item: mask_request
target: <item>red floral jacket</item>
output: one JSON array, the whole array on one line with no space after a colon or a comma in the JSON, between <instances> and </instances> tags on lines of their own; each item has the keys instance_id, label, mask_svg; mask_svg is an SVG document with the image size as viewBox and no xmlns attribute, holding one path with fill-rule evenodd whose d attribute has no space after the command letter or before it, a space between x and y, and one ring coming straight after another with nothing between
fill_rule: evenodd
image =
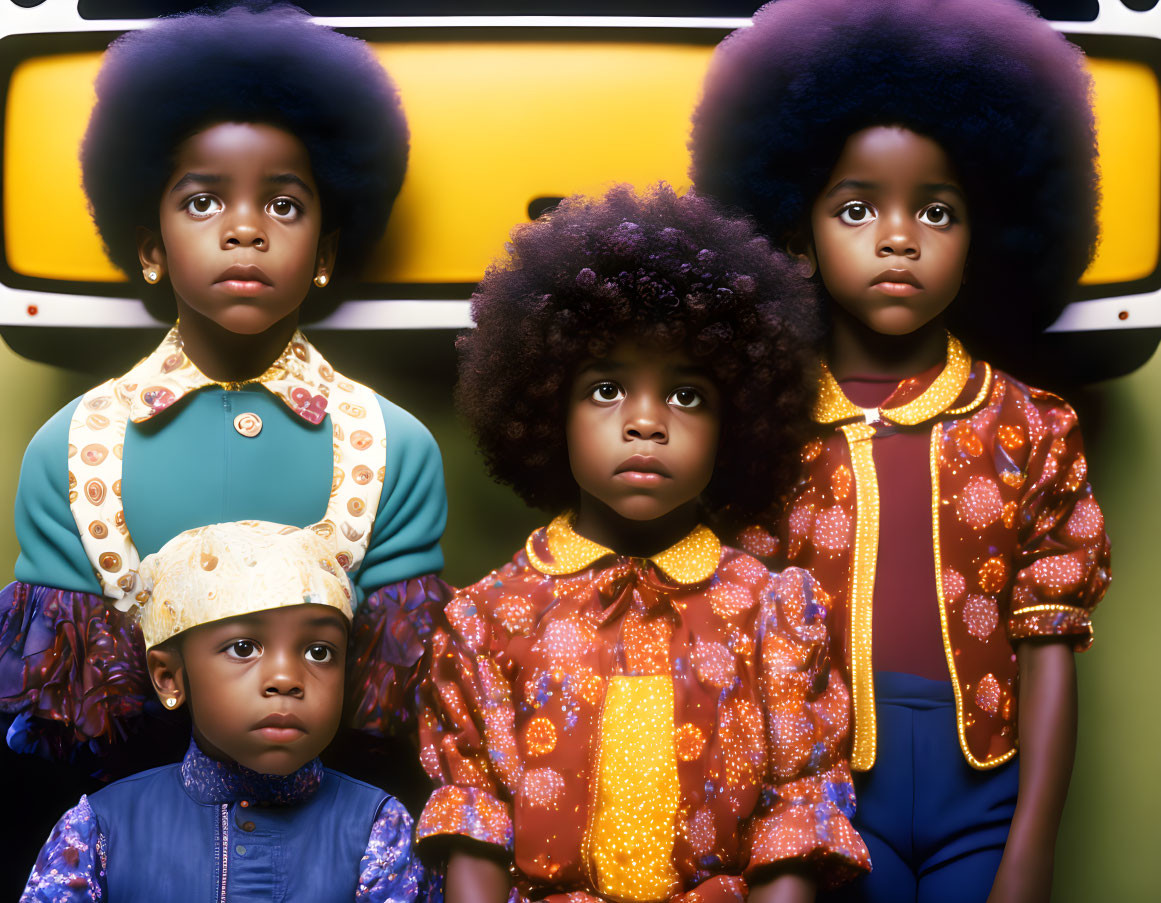
<instances>
[{"instance_id":1,"label":"red floral jacket","mask_svg":"<svg viewBox=\"0 0 1161 903\"><path fill-rule=\"evenodd\" d=\"M1016 660L1013 643L1031 637L1067 637L1079 652L1092 644L1091 614L1111 579L1109 547L1102 513L1093 496L1075 412L1057 396L1023 384L983 362L972 362L958 341L949 337L947 365L926 389L919 380L904 380L879 409L864 410L851 403L825 367L815 417L820 433L803 448L804 473L779 523L749 526L735 542L777 568L790 564L808 569L833 600L830 627L835 659L846 662L854 709L851 768L866 771L875 761L876 733L871 632L880 494L891 490L878 484L870 446L878 428L930 431L930 473L914 476L931 482L936 582L944 647L955 696L960 747L973 768L992 768L1016 754Z\"/></svg>"}]
</instances>

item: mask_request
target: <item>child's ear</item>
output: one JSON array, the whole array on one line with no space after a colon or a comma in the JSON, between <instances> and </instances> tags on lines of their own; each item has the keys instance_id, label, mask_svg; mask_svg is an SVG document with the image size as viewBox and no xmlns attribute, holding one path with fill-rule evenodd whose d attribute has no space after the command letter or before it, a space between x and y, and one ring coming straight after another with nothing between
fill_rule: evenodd
<instances>
[{"instance_id":1,"label":"child's ear","mask_svg":"<svg viewBox=\"0 0 1161 903\"><path fill-rule=\"evenodd\" d=\"M167 709L175 710L185 702L187 694L184 675L184 664L179 650L162 646L151 649L147 652L147 668L156 693Z\"/></svg>"},{"instance_id":2,"label":"child's ear","mask_svg":"<svg viewBox=\"0 0 1161 903\"><path fill-rule=\"evenodd\" d=\"M808 232L803 231L798 233L787 243L786 250L797 261L800 274L805 278L812 278L817 271L817 258L812 239Z\"/></svg>"},{"instance_id":3,"label":"child's ear","mask_svg":"<svg viewBox=\"0 0 1161 903\"><path fill-rule=\"evenodd\" d=\"M142 227L136 227L136 237L139 260L141 264L143 277L148 284L155 285L159 283L165 275L166 269L166 255L160 236L152 230Z\"/></svg>"},{"instance_id":4,"label":"child's ear","mask_svg":"<svg viewBox=\"0 0 1161 903\"><path fill-rule=\"evenodd\" d=\"M316 259L314 282L319 287L325 286L333 277L338 245L339 231L337 229L320 237Z\"/></svg>"}]
</instances>

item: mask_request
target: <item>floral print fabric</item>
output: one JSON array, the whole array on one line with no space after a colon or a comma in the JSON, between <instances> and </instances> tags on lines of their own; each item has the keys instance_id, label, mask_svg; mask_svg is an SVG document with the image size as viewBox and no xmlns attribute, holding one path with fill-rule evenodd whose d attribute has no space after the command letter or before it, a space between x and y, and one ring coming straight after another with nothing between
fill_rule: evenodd
<instances>
[{"instance_id":1,"label":"floral print fabric","mask_svg":"<svg viewBox=\"0 0 1161 903\"><path fill-rule=\"evenodd\" d=\"M774 576L752 557L722 546L704 529L649 561L622 557L576 536L561 518L535 534L512 562L455 596L434 634L420 689L422 762L438 785L416 828L418 839L457 834L513 852L517 894L608 895L595 871L594 828L619 843L602 814L603 801L634 777L602 770L598 760L609 753L607 735L625 727L610 724L609 687L627 679L646 678L641 690L672 700L670 735L658 737L677 758L672 816L657 850L668 850L674 881L665 896L675 899L696 887L732 900L744 890L743 874L789 858L814 866L823 884L837 883L868 867L866 848L849 823L854 803L850 773L840 753L847 739L849 696L828 660L824 597L808 574L795 568ZM633 814L617 810L628 834ZM684 583L674 573L694 575L696 582Z\"/></svg>"}]
</instances>

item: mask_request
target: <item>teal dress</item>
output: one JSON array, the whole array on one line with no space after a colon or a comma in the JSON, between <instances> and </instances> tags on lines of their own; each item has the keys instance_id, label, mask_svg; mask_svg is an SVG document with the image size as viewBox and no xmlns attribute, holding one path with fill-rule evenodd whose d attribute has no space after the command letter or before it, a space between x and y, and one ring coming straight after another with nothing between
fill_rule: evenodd
<instances>
[{"instance_id":1,"label":"teal dress","mask_svg":"<svg viewBox=\"0 0 1161 903\"><path fill-rule=\"evenodd\" d=\"M63 408L35 435L25 455L16 500L16 529L20 547L14 582L0 592L0 712L8 722L7 742L13 749L66 759L81 745L98 756L140 727L136 722L154 701L144 666L144 649L131 612L119 610L82 532L88 517L81 508L89 485L79 461L88 454L116 476L89 495L120 500L116 520L141 558L181 531L208 524L256 518L303 527L320 523L338 481L341 429L333 429L340 384L377 403L382 423L378 508L365 513L369 531L357 541L363 555L349 570L360 601L353 627L348 700L354 725L373 734L400 733L412 725L413 672L432 620L449 594L436 575L443 563L439 542L447 516L441 457L431 434L408 412L335 373L299 333L269 372L270 378L230 389L209 381L185 358L175 329L155 353L107 388L133 405L122 439L94 455L77 437L97 389ZM98 421L111 411L96 407Z\"/></svg>"}]
</instances>

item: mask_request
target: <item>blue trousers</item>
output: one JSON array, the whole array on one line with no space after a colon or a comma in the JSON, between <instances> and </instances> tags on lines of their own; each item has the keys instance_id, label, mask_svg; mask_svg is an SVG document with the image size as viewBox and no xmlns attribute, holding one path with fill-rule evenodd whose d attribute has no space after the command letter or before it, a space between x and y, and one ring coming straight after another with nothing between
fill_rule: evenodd
<instances>
[{"instance_id":1,"label":"blue trousers","mask_svg":"<svg viewBox=\"0 0 1161 903\"><path fill-rule=\"evenodd\" d=\"M873 872L832 893L818 896L827 903L985 903L999 865L1017 800L1018 766L1016 759L989 771L978 771L968 765L959 746L952 684L902 673L876 672L877 756L871 771L855 774L857 806L854 823L870 850Z\"/></svg>"}]
</instances>

